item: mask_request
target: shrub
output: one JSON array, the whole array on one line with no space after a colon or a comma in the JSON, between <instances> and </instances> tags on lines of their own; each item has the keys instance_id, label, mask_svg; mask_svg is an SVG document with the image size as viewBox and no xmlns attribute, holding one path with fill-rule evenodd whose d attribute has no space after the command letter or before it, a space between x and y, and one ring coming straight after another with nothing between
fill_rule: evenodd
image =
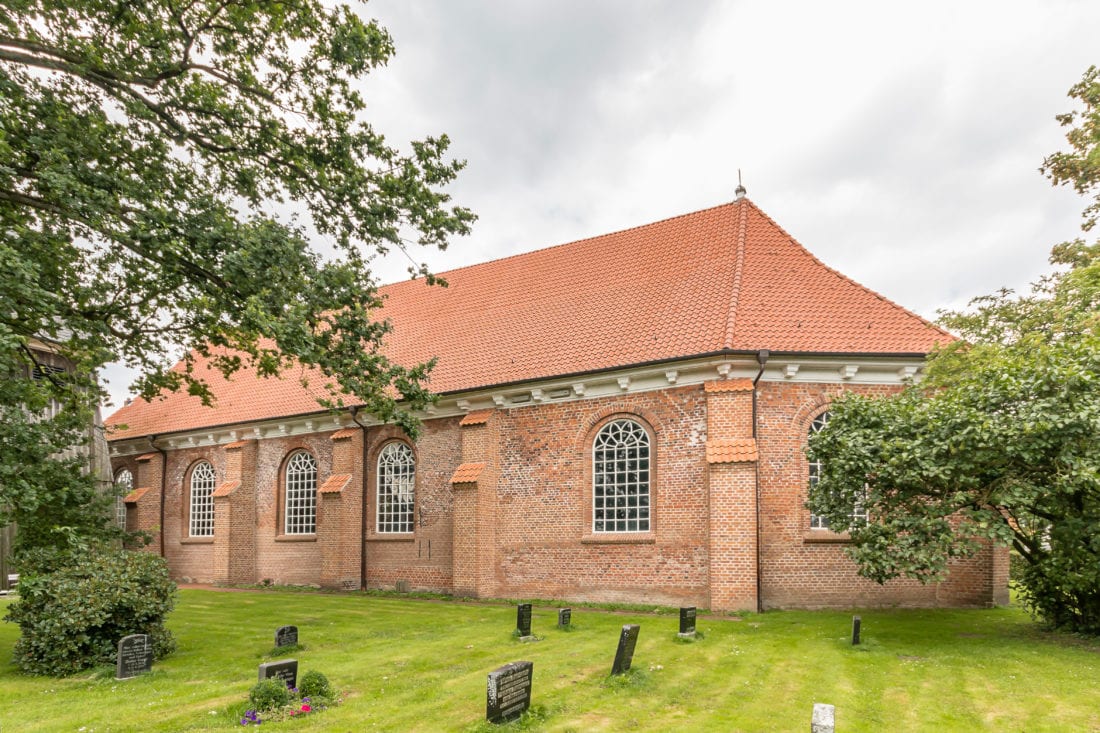
<instances>
[{"instance_id":1,"label":"shrub","mask_svg":"<svg viewBox=\"0 0 1100 733\"><path fill-rule=\"evenodd\" d=\"M141 633L150 635L155 659L163 658L175 650L175 641L163 623L174 604L175 585L170 581L165 560L154 554L98 547L89 549L79 557L72 556L23 566L19 589L19 600L10 606L6 619L20 626L21 636L14 648L14 660L21 670L32 674L62 676L100 664L114 663L118 642L124 636Z\"/></svg>"},{"instance_id":2,"label":"shrub","mask_svg":"<svg viewBox=\"0 0 1100 733\"><path fill-rule=\"evenodd\" d=\"M250 702L257 711L272 711L290 703L291 699L291 694L284 681L278 678L269 678L260 681L252 687L249 696Z\"/></svg>"},{"instance_id":3,"label":"shrub","mask_svg":"<svg viewBox=\"0 0 1100 733\"><path fill-rule=\"evenodd\" d=\"M305 673L298 682L298 686L299 694L304 698L314 698L331 699L333 695L331 686L326 676L321 672L310 670Z\"/></svg>"}]
</instances>

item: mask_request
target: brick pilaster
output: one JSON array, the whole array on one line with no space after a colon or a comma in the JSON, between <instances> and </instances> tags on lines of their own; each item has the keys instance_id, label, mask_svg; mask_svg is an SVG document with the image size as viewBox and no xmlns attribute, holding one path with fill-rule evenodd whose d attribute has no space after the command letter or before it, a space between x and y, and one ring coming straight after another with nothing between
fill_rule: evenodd
<instances>
[{"instance_id":1,"label":"brick pilaster","mask_svg":"<svg viewBox=\"0 0 1100 733\"><path fill-rule=\"evenodd\" d=\"M757 610L757 498L756 493L757 449L752 428L753 385L749 379L708 382L705 386L707 402L707 434L706 459L708 468L709 544L709 579L710 605L713 610Z\"/></svg>"},{"instance_id":2,"label":"brick pilaster","mask_svg":"<svg viewBox=\"0 0 1100 733\"><path fill-rule=\"evenodd\" d=\"M145 531L152 535L154 541L140 549L150 552L161 553L163 546L163 528L161 524L161 490L163 478L163 460L160 453L154 452L139 456L136 460L137 470L134 480L134 488L124 500L127 510L127 529L131 531Z\"/></svg>"},{"instance_id":3,"label":"brick pilaster","mask_svg":"<svg viewBox=\"0 0 1100 733\"><path fill-rule=\"evenodd\" d=\"M257 581L256 560L256 475L258 446L256 440L243 440L225 445L226 467L225 481L216 488L213 495L215 509L213 563L212 577L217 582L232 584L249 584Z\"/></svg>"},{"instance_id":4,"label":"brick pilaster","mask_svg":"<svg viewBox=\"0 0 1100 733\"><path fill-rule=\"evenodd\" d=\"M454 593L460 596L491 597L495 595L497 586L496 557L496 500L498 467L499 463L497 433L493 409L469 413L460 423L462 432L462 463L451 478L454 499L453 560L453 575Z\"/></svg>"},{"instance_id":5,"label":"brick pilaster","mask_svg":"<svg viewBox=\"0 0 1100 733\"><path fill-rule=\"evenodd\" d=\"M363 431L357 428L346 428L338 431L331 436L333 444L332 474L318 489L317 539L321 557L321 573L319 581L322 587L347 590L360 588L362 575L362 487L364 483L363 464L364 444Z\"/></svg>"}]
</instances>

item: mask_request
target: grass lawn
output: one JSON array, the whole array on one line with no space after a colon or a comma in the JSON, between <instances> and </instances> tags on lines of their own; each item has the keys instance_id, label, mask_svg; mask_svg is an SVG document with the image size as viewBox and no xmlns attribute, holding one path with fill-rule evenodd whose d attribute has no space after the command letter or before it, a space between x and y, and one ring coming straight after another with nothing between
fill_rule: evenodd
<instances>
[{"instance_id":1,"label":"grass lawn","mask_svg":"<svg viewBox=\"0 0 1100 733\"><path fill-rule=\"evenodd\" d=\"M700 640L679 641L675 611L613 613L573 607L573 632L556 630L556 608L535 606L532 629L541 641L523 644L512 637L516 609L509 605L464 604L349 594L340 595L284 591L230 592L183 589L169 623L180 645L176 655L155 664L153 674L122 682L113 680L113 667L62 680L22 676L11 663L9 651L19 635L13 623L0 624L0 731L175 731L240 729L238 719L260 663L280 658L269 656L277 626L296 623L300 633L299 672L322 670L348 696L340 707L276 725L279 730L503 731L514 730L581 731L807 731L814 701L835 704L838 731L1100 731L1100 642L1044 632L1019 609L967 611L862 611L863 645L850 646L851 612L769 612L740 619L699 617ZM498 666L521 659L534 661L533 712L518 723L495 727L484 722L486 674ZM627 622L642 625L631 674L608 680L620 627Z\"/></svg>"}]
</instances>

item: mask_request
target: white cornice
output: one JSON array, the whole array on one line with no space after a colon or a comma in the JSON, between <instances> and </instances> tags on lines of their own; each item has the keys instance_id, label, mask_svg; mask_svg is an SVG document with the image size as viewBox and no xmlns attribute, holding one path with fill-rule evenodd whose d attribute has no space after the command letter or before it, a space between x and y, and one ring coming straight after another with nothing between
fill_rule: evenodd
<instances>
[{"instance_id":1,"label":"white cornice","mask_svg":"<svg viewBox=\"0 0 1100 733\"><path fill-rule=\"evenodd\" d=\"M441 397L437 404L416 414L423 420L457 417L475 410L490 409L526 409L546 404L571 402L693 386L718 379L755 378L760 368L754 357L747 356L740 360L727 357L697 359L588 375L582 378L552 379L509 387L497 387ZM917 358L839 357L807 357L796 358L774 357L768 361L759 380L766 382L789 383L828 383L842 385L903 385L919 379L924 360ZM329 432L357 424L348 414L319 413L228 425L216 428L204 427L157 437L157 447L168 449L199 448L227 444L237 440L282 437ZM146 453L153 449L148 439L144 437L111 442L111 455L118 456ZM381 424L360 412L359 423L368 426Z\"/></svg>"}]
</instances>

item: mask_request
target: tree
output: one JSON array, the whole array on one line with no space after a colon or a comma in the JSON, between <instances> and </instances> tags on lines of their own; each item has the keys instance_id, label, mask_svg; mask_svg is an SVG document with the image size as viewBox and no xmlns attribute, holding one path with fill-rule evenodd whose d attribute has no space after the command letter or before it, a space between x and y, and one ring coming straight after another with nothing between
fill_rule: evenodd
<instances>
[{"instance_id":1,"label":"tree","mask_svg":"<svg viewBox=\"0 0 1100 733\"><path fill-rule=\"evenodd\" d=\"M1024 562L1017 582L1030 609L1051 624L1078 631L1100 634L1100 244L1079 239L1054 246L1050 260L1056 269L1022 296L1006 290L973 300L969 311L942 314L942 323L964 339L931 355L925 380L885 400L846 396L832 405L829 426L811 439L810 453L825 464L808 503L814 513L826 516L832 527L850 530L853 542L850 552L864 575L880 582L902 575L928 581L942 577L951 558L971 555L983 539L1011 544ZM1100 213L1100 71L1093 66L1070 92L1085 108L1057 118L1069 129L1070 151L1048 156L1042 170L1057 184L1067 184L1094 198L1085 211L1082 229L1090 231ZM857 502L870 512L865 523L851 519Z\"/></svg>"},{"instance_id":2,"label":"tree","mask_svg":"<svg viewBox=\"0 0 1100 733\"><path fill-rule=\"evenodd\" d=\"M32 527L69 526L94 535L100 523L81 511L92 498L77 466L49 460L56 449L77 440L101 394L94 381L95 370L116 360L141 370L135 387L144 398L181 387L210 403L210 390L193 367L198 353L228 376L249 364L266 377L298 364L316 369L329 389L328 406L355 401L380 418L416 432L413 411L432 399L424 384L431 365L393 365L378 350L388 327L369 265L371 257L414 238L419 244L444 248L451 236L467 234L474 217L442 191L464 164L447 158L446 135L412 143L407 153L392 147L362 119L365 105L356 83L394 54L391 38L375 21L363 21L350 7L310 0L271 3L234 0L11 0L0 7L0 367L9 380L0 397L0 524L13 519L24 525L23 540L41 535ZM69 373L43 375L32 344L37 339L72 365ZM58 419L43 420L42 409L52 402L61 406ZM332 245L326 256L308 244L310 236ZM304 220L266 213L293 210ZM436 282L423 265L412 272ZM180 353L185 354L182 368L170 368Z\"/></svg>"}]
</instances>

